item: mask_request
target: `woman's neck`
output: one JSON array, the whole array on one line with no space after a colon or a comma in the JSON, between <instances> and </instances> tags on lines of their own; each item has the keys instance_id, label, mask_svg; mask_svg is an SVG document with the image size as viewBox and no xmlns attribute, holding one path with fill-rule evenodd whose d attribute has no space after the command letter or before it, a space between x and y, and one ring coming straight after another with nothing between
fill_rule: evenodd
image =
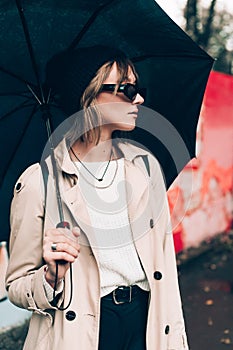
<instances>
[{"instance_id":1,"label":"woman's neck","mask_svg":"<svg viewBox=\"0 0 233 350\"><path fill-rule=\"evenodd\" d=\"M110 140L100 140L98 144L92 143L83 142L80 140L76 141L72 146L72 148L74 152L78 157L81 161L90 162L100 162L107 161L110 159L112 152L112 139L108 139ZM74 157L71 152L70 156L71 156L72 161Z\"/></svg>"}]
</instances>

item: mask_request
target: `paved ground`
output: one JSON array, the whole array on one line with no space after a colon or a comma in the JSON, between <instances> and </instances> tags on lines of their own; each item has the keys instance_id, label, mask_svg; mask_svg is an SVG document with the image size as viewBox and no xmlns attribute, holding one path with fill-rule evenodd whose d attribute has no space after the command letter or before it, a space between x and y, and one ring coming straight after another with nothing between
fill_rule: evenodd
<instances>
[{"instance_id":1,"label":"paved ground","mask_svg":"<svg viewBox=\"0 0 233 350\"><path fill-rule=\"evenodd\" d=\"M190 350L233 350L233 253L232 242L227 241L223 244L215 245L212 250L184 264L179 268L180 284L186 321L186 326L189 339Z\"/></svg>"}]
</instances>

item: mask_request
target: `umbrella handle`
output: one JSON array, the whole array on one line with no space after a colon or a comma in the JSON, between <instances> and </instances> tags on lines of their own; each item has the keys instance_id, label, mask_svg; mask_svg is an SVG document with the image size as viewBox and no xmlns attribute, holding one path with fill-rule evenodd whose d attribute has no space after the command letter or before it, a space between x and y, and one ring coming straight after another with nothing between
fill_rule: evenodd
<instances>
[{"instance_id":1,"label":"umbrella handle","mask_svg":"<svg viewBox=\"0 0 233 350\"><path fill-rule=\"evenodd\" d=\"M69 222L65 221L63 221L59 222L56 226L56 228L65 228L70 229L70 225Z\"/></svg>"},{"instance_id":2,"label":"umbrella handle","mask_svg":"<svg viewBox=\"0 0 233 350\"><path fill-rule=\"evenodd\" d=\"M56 228L65 228L70 229L70 225L69 222L65 221L63 221L59 222L56 226ZM63 265L67 263L67 261L63 260L59 260L58 259L57 264Z\"/></svg>"},{"instance_id":3,"label":"umbrella handle","mask_svg":"<svg viewBox=\"0 0 233 350\"><path fill-rule=\"evenodd\" d=\"M67 306L63 307L59 307L59 306L55 304L57 308L61 311L63 311L67 309L70 305L72 300L73 294L73 287L72 268L72 264L70 263L69 262L70 266L70 298L68 303ZM62 265L67 263L67 261L63 260L58 260L56 263L56 272L54 289L53 294L53 300L57 299L55 295L57 283L58 279L57 280L58 272L58 268L59 264ZM70 225L69 222L65 221L60 221L56 226L56 228L65 228L70 229Z\"/></svg>"}]
</instances>

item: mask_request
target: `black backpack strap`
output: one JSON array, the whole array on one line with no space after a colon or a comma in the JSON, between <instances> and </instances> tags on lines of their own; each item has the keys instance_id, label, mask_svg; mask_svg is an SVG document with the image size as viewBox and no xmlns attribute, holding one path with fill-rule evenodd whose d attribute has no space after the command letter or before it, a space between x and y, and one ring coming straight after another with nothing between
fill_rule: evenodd
<instances>
[{"instance_id":1,"label":"black backpack strap","mask_svg":"<svg viewBox=\"0 0 233 350\"><path fill-rule=\"evenodd\" d=\"M150 178L150 167L148 157L147 155L143 155L142 158L144 162L145 166L147 170L147 172Z\"/></svg>"},{"instance_id":2,"label":"black backpack strap","mask_svg":"<svg viewBox=\"0 0 233 350\"><path fill-rule=\"evenodd\" d=\"M44 186L44 207L46 207L47 193L47 187L49 171L48 172L48 167L45 161L42 161L40 165L41 165L41 169L43 178Z\"/></svg>"}]
</instances>

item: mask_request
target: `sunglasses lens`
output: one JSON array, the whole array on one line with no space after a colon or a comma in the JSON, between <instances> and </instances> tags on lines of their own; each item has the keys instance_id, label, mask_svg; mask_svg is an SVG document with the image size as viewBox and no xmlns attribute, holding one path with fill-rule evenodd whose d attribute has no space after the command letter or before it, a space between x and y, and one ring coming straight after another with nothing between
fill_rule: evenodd
<instances>
[{"instance_id":1,"label":"sunglasses lens","mask_svg":"<svg viewBox=\"0 0 233 350\"><path fill-rule=\"evenodd\" d=\"M137 86L136 86L132 84L126 84L124 88L124 93L126 97L128 97L132 102L135 99L138 92L138 90Z\"/></svg>"},{"instance_id":2,"label":"sunglasses lens","mask_svg":"<svg viewBox=\"0 0 233 350\"><path fill-rule=\"evenodd\" d=\"M139 89L137 85L130 84L126 84L124 88L124 92L125 96L127 96L132 102L135 99L137 94L140 94L145 100L146 94L146 88L141 88Z\"/></svg>"},{"instance_id":3,"label":"sunglasses lens","mask_svg":"<svg viewBox=\"0 0 233 350\"><path fill-rule=\"evenodd\" d=\"M146 93L146 89L144 88L140 88L139 90L138 86L130 83L126 83L128 84L123 84L119 86L118 92L123 92L124 94L129 100L134 101L135 97L136 99L137 94L140 94L145 100ZM114 92L116 85L114 84L103 84L101 90L102 91Z\"/></svg>"}]
</instances>

